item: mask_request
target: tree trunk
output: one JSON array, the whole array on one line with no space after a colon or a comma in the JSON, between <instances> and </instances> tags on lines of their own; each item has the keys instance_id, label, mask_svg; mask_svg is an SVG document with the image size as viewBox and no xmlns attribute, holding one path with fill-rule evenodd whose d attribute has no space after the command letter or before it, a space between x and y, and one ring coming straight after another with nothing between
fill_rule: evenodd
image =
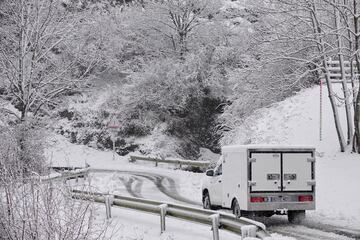
<instances>
[{"instance_id":1,"label":"tree trunk","mask_svg":"<svg viewBox=\"0 0 360 240\"><path fill-rule=\"evenodd\" d=\"M358 91L356 101L356 105L354 117L355 129L355 137L354 141L356 145L355 151L356 149L359 154L360 154L360 95ZM360 85L358 90L359 91L360 91Z\"/></svg>"},{"instance_id":2,"label":"tree trunk","mask_svg":"<svg viewBox=\"0 0 360 240\"><path fill-rule=\"evenodd\" d=\"M359 85L358 91L354 99L355 101L354 118L355 132L353 144L353 148L356 152L360 153L360 93L360 83ZM359 52L358 54L359 48L359 42L360 38L359 33L359 28L358 30L359 25L358 23L359 17L357 11L357 0L353 0L354 16L353 18L354 20L355 44L354 45L355 58L357 70L357 72L360 73L360 65ZM358 81L360 82L360 76L358 73Z\"/></svg>"},{"instance_id":3,"label":"tree trunk","mask_svg":"<svg viewBox=\"0 0 360 240\"><path fill-rule=\"evenodd\" d=\"M345 152L345 142L342 130L337 107L335 103L335 100L333 92L332 85L329 74L329 72L326 60L327 56L324 53L325 49L323 39L320 37L323 33L320 25L318 20L316 3L314 0L312 3L313 11L310 13L312 21L313 26L314 36L318 43L317 45L319 52L322 56L322 60L325 76L325 78L327 85L329 97L333 113L334 121L337 134L341 152Z\"/></svg>"},{"instance_id":4,"label":"tree trunk","mask_svg":"<svg viewBox=\"0 0 360 240\"><path fill-rule=\"evenodd\" d=\"M334 91L333 93L332 85L329 74L329 69L328 71L326 60L324 56L323 63L325 70L325 78L327 85L328 93L332 109L333 113L334 121L339 143L341 152L344 152L345 150L345 138L344 138L339 117L338 109L335 102L336 102L336 100L334 96Z\"/></svg>"},{"instance_id":5,"label":"tree trunk","mask_svg":"<svg viewBox=\"0 0 360 240\"><path fill-rule=\"evenodd\" d=\"M341 72L342 89L343 89L345 107L347 123L347 144L350 145L353 137L353 125L351 109L351 104L349 100L350 96L349 91L347 86L347 82L345 68L343 52L342 47L343 49L343 41L342 36L339 30L341 27L339 10L335 8L334 10L335 12L334 17L335 15L335 27L337 31L337 35L336 33L337 38L339 53L338 55L339 59L339 64ZM335 3L337 3L337 0L335 0Z\"/></svg>"}]
</instances>

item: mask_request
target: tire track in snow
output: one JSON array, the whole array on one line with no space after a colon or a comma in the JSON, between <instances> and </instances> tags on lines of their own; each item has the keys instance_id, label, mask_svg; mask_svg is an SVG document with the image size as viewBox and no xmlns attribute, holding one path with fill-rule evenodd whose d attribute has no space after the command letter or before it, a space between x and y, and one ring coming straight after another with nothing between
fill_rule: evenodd
<instances>
[{"instance_id":1,"label":"tire track in snow","mask_svg":"<svg viewBox=\"0 0 360 240\"><path fill-rule=\"evenodd\" d=\"M174 179L170 177L164 175L152 173L132 171L111 170L103 169L93 169L92 172L109 172L129 175L144 178L153 182L157 189L162 193L168 197L177 201L199 207L202 206L201 203L189 199L182 196L178 193L176 183ZM125 186L127 191L134 197L139 197L143 198L143 196L136 196L142 191L140 190L133 191L132 187L133 181L131 183L124 181L122 181ZM141 190L142 185L137 187ZM169 183L165 185L165 180Z\"/></svg>"},{"instance_id":2,"label":"tire track in snow","mask_svg":"<svg viewBox=\"0 0 360 240\"><path fill-rule=\"evenodd\" d=\"M264 222L268 226L268 230L273 233L277 233L286 236L293 237L300 240L346 240L353 239L360 240L360 234L357 230L353 230L335 226L325 225L320 224L314 225L310 225L305 223L304 225L298 225L290 224L284 221L278 221L272 222L270 219ZM196 207L202 206L201 203L188 199L182 196L178 193L175 180L173 178L159 174L143 172L132 171L110 170L100 170L96 169L91 171L96 172L116 172L120 174L125 174L144 178L154 183L158 190L167 196L177 201L192 205ZM142 185L135 187L138 189L134 192L130 187L131 191L130 194L134 193L135 194L140 192L139 188L141 189ZM169 183L165 184L165 180ZM127 190L129 188L125 186Z\"/></svg>"},{"instance_id":3,"label":"tire track in snow","mask_svg":"<svg viewBox=\"0 0 360 240\"><path fill-rule=\"evenodd\" d=\"M141 194L141 192L142 180L136 177L132 176L128 179L128 180L123 177L119 177L119 178L125 187L128 193L134 197L140 198L144 198L143 197ZM138 183L135 185L135 189L133 190L132 186L135 181Z\"/></svg>"},{"instance_id":4,"label":"tire track in snow","mask_svg":"<svg viewBox=\"0 0 360 240\"><path fill-rule=\"evenodd\" d=\"M348 240L353 239L348 237L339 235L335 233L330 232L326 232L322 230L309 228L305 226L299 225L292 225L288 224L288 225L279 226L275 227L269 227L267 228L269 232L281 234L287 236L293 237L299 240L340 240L340 239L344 240Z\"/></svg>"},{"instance_id":5,"label":"tire track in snow","mask_svg":"<svg viewBox=\"0 0 360 240\"><path fill-rule=\"evenodd\" d=\"M308 223L300 224L308 228L320 230L324 231L328 231L333 233L345 236L356 239L356 240L360 240L360 231L358 230L353 229L349 228L334 226L326 224L316 223L316 227L312 224Z\"/></svg>"},{"instance_id":6,"label":"tire track in snow","mask_svg":"<svg viewBox=\"0 0 360 240\"><path fill-rule=\"evenodd\" d=\"M262 222L270 229L276 229L273 231L277 231L283 227L291 228L296 227L301 227L305 228L309 231L316 231L316 230L328 233L330 233L338 235L338 239L350 239L348 238L360 240L360 231L356 229L347 228L339 226L336 226L328 224L324 224L316 222L309 222L305 220L305 222L300 224L291 224L286 221L288 220L282 219L278 219L270 218L272 219L259 220Z\"/></svg>"},{"instance_id":7,"label":"tire track in snow","mask_svg":"<svg viewBox=\"0 0 360 240\"><path fill-rule=\"evenodd\" d=\"M137 173L134 175L143 177L153 182L160 192L173 199L178 201L196 206L202 206L199 203L181 196L178 192L177 189L174 179L170 178L169 177L156 174L151 174L151 176L147 174L143 174ZM165 186L164 181L164 180L168 180L169 186Z\"/></svg>"}]
</instances>

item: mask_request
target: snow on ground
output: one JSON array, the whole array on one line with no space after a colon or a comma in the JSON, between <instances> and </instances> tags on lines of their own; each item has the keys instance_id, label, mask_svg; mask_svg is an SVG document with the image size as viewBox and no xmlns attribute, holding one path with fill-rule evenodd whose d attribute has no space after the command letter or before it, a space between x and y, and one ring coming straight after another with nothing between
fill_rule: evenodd
<instances>
[{"instance_id":1,"label":"snow on ground","mask_svg":"<svg viewBox=\"0 0 360 240\"><path fill-rule=\"evenodd\" d=\"M317 181L317 210L309 211L307 220L309 225L319 223L360 229L360 193L358 185L360 181L360 155L348 153L340 153L338 145L329 101L325 93L323 99L324 103L323 120L323 140L319 142L319 86L303 91L296 95L270 107L263 109L252 116L251 125L243 125L232 135L233 143L243 143L307 145L314 145L317 149L316 177ZM180 195L199 202L201 198L200 190L202 174L169 169L168 165L160 165L155 169L151 163L140 163L130 164L127 157L115 156L114 160L111 151L101 151L84 146L71 144L61 136L53 136L50 140L50 145L47 154L53 166L85 166L86 163L95 168L141 171L165 175L175 179ZM120 223L120 239L188 239L194 233L198 240L202 237L208 239L211 233L207 230L191 233L198 230L190 223L185 223L181 221L179 229L176 228L179 223L169 224L167 233L160 237L158 232L159 224L156 216L140 217L141 213L124 210L115 210L122 212L116 218ZM102 191L124 191L125 187L121 185L118 176L110 175L105 177L97 176L93 180ZM142 190L145 197L155 197L157 190L147 182L143 184L148 184ZM157 200L170 201L165 198ZM180 231L184 228L190 231ZM190 224L187 229L186 224Z\"/></svg>"},{"instance_id":2,"label":"snow on ground","mask_svg":"<svg viewBox=\"0 0 360 240\"><path fill-rule=\"evenodd\" d=\"M201 203L201 180L204 174L171 169L165 164L161 164L156 168L148 163L129 163L127 157L115 156L115 161L111 151L105 152L90 148L86 146L69 143L64 137L55 135L50 138L51 143L47 151L47 155L51 162L51 166L84 166L86 161L92 168L154 173L170 177L175 180L178 193L182 196L194 201ZM159 230L159 216L120 208L112 208L113 214L109 231L112 235L113 239L136 240L148 240L159 239L163 240L208 239L212 239L212 233L209 226L184 221L171 218L167 218L166 223L166 232L160 235ZM95 173L90 175L90 182L93 189L100 192L118 194L129 196L129 195L118 173ZM141 191L143 197L165 202L180 203L162 194L151 182L144 182ZM101 224L105 219L105 211L104 206L99 205L96 219ZM220 235L221 239L242 239L238 236L228 232L220 230ZM285 237L279 234L272 234L273 240L292 240L295 238ZM124 175L123 180L129 180L129 176Z\"/></svg>"},{"instance_id":3,"label":"snow on ground","mask_svg":"<svg viewBox=\"0 0 360 240\"><path fill-rule=\"evenodd\" d=\"M182 196L194 201L201 203L201 179L204 173L196 173L179 170L175 170L169 169L169 165L161 164L156 168L147 164L133 163L129 163L127 157L115 156L115 161L111 151L104 152L81 145L71 144L63 136L52 136L50 139L51 144L47 150L47 154L52 166L72 166L70 167L84 166L85 162L94 168L103 169L144 172L159 174L170 177L175 180L178 193ZM113 212L113 216L109 231L110 233L114 232L113 239L136 240L147 240L160 239L164 240L201 239L211 239L212 233L209 226L168 218L167 219L166 232L160 235L159 230L159 216L120 208L112 208ZM129 196L124 185L121 181L118 173L96 173L91 175L90 183L94 190L105 193L118 193ZM179 203L159 192L155 186L148 182L144 182L141 192L143 197L165 202ZM242 239L237 235L221 230L220 233L221 239ZM96 219L100 224L105 220L105 211L104 207L100 205ZM287 237L277 234L273 234L273 240L293 240L293 238ZM124 175L124 181L129 179Z\"/></svg>"},{"instance_id":4,"label":"snow on ground","mask_svg":"<svg viewBox=\"0 0 360 240\"><path fill-rule=\"evenodd\" d=\"M112 229L117 229L117 231L112 235L113 239L134 240L189 240L187 239L205 240L212 239L212 232L210 226L184 221L169 217L166 218L166 231L162 234L160 234L160 219L158 215L150 214L119 208L112 208L112 219L110 225ZM220 239L233 240L239 240L242 238L237 235L231 233L220 229ZM104 206L100 205L98 211L98 221L105 220L105 213ZM277 234L275 234L276 240L294 240L291 238L283 237ZM246 238L250 240L252 239Z\"/></svg>"},{"instance_id":5,"label":"snow on ground","mask_svg":"<svg viewBox=\"0 0 360 240\"><path fill-rule=\"evenodd\" d=\"M179 141L177 138L164 134L165 130L166 132L167 125L164 123L157 125L152 131L150 135L134 139L134 143L141 145L142 152L149 152L153 156L157 157L166 158L170 156L173 157L180 158L180 155L176 153L179 145Z\"/></svg>"},{"instance_id":6,"label":"snow on ground","mask_svg":"<svg viewBox=\"0 0 360 240\"><path fill-rule=\"evenodd\" d=\"M154 168L154 163L147 162L129 163L129 160L127 156L123 156L115 155L115 159L112 151L101 151L83 145L71 144L65 137L58 135L54 135L49 138L49 146L46 152L48 158L50 162L51 166L74 167L83 167L87 164L93 168L102 169L120 170L125 171L140 171L160 174L171 177L175 180L177 185L179 194L188 198L194 201L201 202L201 179L204 175L201 173L195 173L179 170L180 169L174 170L173 167L166 164L159 164L159 168ZM92 180L98 189L102 189L102 192L121 191L125 189L117 174L97 173Z\"/></svg>"},{"instance_id":7,"label":"snow on ground","mask_svg":"<svg viewBox=\"0 0 360 240\"><path fill-rule=\"evenodd\" d=\"M86 164L90 164L90 166L97 168L101 168L105 167L112 168L121 168L122 165L127 164L128 160L126 157L122 157L116 154L114 156L112 151L101 151L89 147L84 145L79 145L70 143L65 137L58 135L51 135L48 139L48 147L46 151L47 158L52 166L79 167L85 167Z\"/></svg>"},{"instance_id":8,"label":"snow on ground","mask_svg":"<svg viewBox=\"0 0 360 240\"><path fill-rule=\"evenodd\" d=\"M318 222L360 229L360 193L359 189L360 177L360 154L343 153L339 152L339 148L330 102L327 96L327 89L323 88L323 122L322 141L319 140L320 136L320 109L319 86L305 90L296 95L272 106L258 111L249 119L250 124L239 127L235 133L231 136L233 144L251 143L256 144L280 144L303 145L311 145L316 146L317 153L316 172L316 177L317 185L316 190L317 198L316 211L309 211L308 215L311 222ZM346 134L346 121L344 111L344 107L340 108L342 127ZM340 84L335 84L336 93L340 93L341 89Z\"/></svg>"}]
</instances>

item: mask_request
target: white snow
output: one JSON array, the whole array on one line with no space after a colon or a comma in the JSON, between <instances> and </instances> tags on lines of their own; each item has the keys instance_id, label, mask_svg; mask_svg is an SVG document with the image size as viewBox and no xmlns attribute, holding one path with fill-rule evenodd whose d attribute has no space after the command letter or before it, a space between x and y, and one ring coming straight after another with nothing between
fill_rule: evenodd
<instances>
[{"instance_id":1,"label":"white snow","mask_svg":"<svg viewBox=\"0 0 360 240\"><path fill-rule=\"evenodd\" d=\"M322 141L320 141L320 107L319 86L310 89L304 90L298 94L272 106L258 111L247 120L248 124L241 126L230 136L225 140L234 144L239 144L248 143L255 144L312 145L316 147L317 154L316 171L316 179L317 183L316 192L316 211L308 211L308 221L316 223L316 222L360 229L360 193L359 189L360 177L360 155L350 153L350 149L345 153L340 152L332 113L330 103L327 96L327 89L323 88L323 114ZM340 105L339 109L342 117L342 126L345 133L346 127L346 121L344 111L344 107ZM340 84L336 84L335 89L338 94L341 90Z\"/></svg>"},{"instance_id":2,"label":"white snow","mask_svg":"<svg viewBox=\"0 0 360 240\"><path fill-rule=\"evenodd\" d=\"M143 137L138 138L134 140L134 143L141 145L141 147L142 151L151 153L151 155L157 157L166 158L170 156L180 158L180 156L176 152L177 149L179 144L179 140L175 137L169 136L164 133L166 131L167 125L164 123L160 124L158 124L152 131L150 135Z\"/></svg>"},{"instance_id":3,"label":"white snow","mask_svg":"<svg viewBox=\"0 0 360 240\"><path fill-rule=\"evenodd\" d=\"M222 10L230 9L234 8L232 9L244 9L246 5L246 0L233 1L231 0L227 0L223 2L223 5Z\"/></svg>"},{"instance_id":4,"label":"white snow","mask_svg":"<svg viewBox=\"0 0 360 240\"><path fill-rule=\"evenodd\" d=\"M48 138L48 147L46 151L47 158L52 166L73 167L85 167L87 163L92 167L97 168L101 168L105 167L112 168L119 168L128 162L128 160L126 157L122 157L116 154L114 155L112 151L100 151L96 149L83 145L79 145L70 143L65 137L58 135L53 135Z\"/></svg>"},{"instance_id":5,"label":"white snow","mask_svg":"<svg viewBox=\"0 0 360 240\"><path fill-rule=\"evenodd\" d=\"M166 231L160 235L160 219L158 215L148 214L121 208L112 208L112 213L113 217L110 226L114 229L118 230L112 235L113 239L136 240L189 240L187 239L205 240L212 239L212 232L210 226L180 220L169 217L166 218ZM230 233L226 231L220 230L220 239L233 240L239 240L242 238L237 235ZM98 213L98 219L105 219L105 215L104 206L99 206ZM277 234L276 236L276 240L290 240L294 238L283 237ZM248 237L243 240L250 240Z\"/></svg>"},{"instance_id":6,"label":"white snow","mask_svg":"<svg viewBox=\"0 0 360 240\"><path fill-rule=\"evenodd\" d=\"M303 91L291 98L267 108L263 109L252 116L250 120L251 124L241 126L226 140L234 144L250 143L255 144L310 145L316 146L317 152L316 175L317 185L317 210L308 212L308 224L328 224L356 229L360 229L360 193L359 189L360 175L360 156L347 152L340 154L330 107L326 94L324 94L323 129L323 140L319 142L319 86ZM203 174L182 171L165 168L160 164L158 168L154 168L152 164L134 163L129 163L128 158L116 155L114 161L112 151L100 151L81 145L75 145L70 143L64 138L60 136L53 136L47 154L53 166L83 166L87 163L94 168L140 171L161 174L175 179L177 190L180 195L200 203L201 197L201 179ZM159 222L158 216L151 215L118 208L114 221L119 223L118 239L187 239L191 238L202 239L208 239L212 236L208 227L202 226L194 228L194 224L170 219L167 224L167 232L159 236ZM103 191L126 193L126 189L119 179L119 175L96 174L91 182ZM167 201L172 201L167 196L161 195L152 183L144 181L141 193L146 197ZM273 234L274 239L282 239L281 235ZM232 239L229 235L226 239ZM106 214L101 212L101 216Z\"/></svg>"}]
</instances>

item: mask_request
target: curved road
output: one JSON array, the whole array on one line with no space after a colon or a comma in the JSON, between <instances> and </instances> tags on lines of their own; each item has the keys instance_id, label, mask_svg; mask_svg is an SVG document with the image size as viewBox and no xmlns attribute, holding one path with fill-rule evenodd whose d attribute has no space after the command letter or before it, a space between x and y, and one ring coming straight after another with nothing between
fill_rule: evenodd
<instances>
[{"instance_id":1,"label":"curved road","mask_svg":"<svg viewBox=\"0 0 360 240\"><path fill-rule=\"evenodd\" d=\"M360 240L360 231L358 230L316 223L317 224L307 223L300 225L289 224L284 218L276 218L256 219L257 220L265 223L269 232L278 233L287 236L293 237L300 240L340 240L355 239ZM99 173L108 172L120 174L118 178L123 184L128 194L134 197L143 198L144 182L145 181L152 183L157 189L159 193L156 200L164 200L158 198L164 198L159 194L162 194L174 201L179 203L183 203L198 207L203 205L199 202L194 201L180 195L177 190L176 181L171 177L159 174L133 171L109 170L92 170L92 172ZM127 175L127 178L123 177Z\"/></svg>"}]
</instances>

